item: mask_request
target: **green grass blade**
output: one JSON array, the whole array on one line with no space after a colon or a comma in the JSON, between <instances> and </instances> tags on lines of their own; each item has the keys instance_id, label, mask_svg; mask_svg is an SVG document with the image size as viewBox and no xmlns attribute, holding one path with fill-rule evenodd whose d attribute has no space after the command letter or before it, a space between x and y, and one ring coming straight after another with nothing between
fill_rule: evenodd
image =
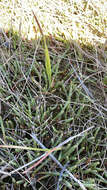
<instances>
[{"instance_id":1,"label":"green grass blade","mask_svg":"<svg viewBox=\"0 0 107 190\"><path fill-rule=\"evenodd\" d=\"M4 141L6 144L6 139L5 130L2 118L0 115L0 124L3 136Z\"/></svg>"},{"instance_id":2,"label":"green grass blade","mask_svg":"<svg viewBox=\"0 0 107 190\"><path fill-rule=\"evenodd\" d=\"M49 86L50 88L51 82L51 68L50 57L48 49L45 38L44 39L44 46L45 50L44 48L45 54L45 64L47 76L48 76Z\"/></svg>"},{"instance_id":3,"label":"green grass blade","mask_svg":"<svg viewBox=\"0 0 107 190\"><path fill-rule=\"evenodd\" d=\"M50 88L51 82L51 66L49 53L48 48L46 42L45 35L44 37L43 31L37 18L33 11L32 11L34 18L39 28L41 34L43 38L44 45L45 59L45 64L47 76L48 76L49 86Z\"/></svg>"},{"instance_id":4,"label":"green grass blade","mask_svg":"<svg viewBox=\"0 0 107 190\"><path fill-rule=\"evenodd\" d=\"M46 151L44 152L48 151L47 152L52 150L48 149L43 149L30 147L21 146L11 145L0 145L0 148L5 148L18 149L28 150L39 151ZM60 150L62 148L56 148L56 150Z\"/></svg>"}]
</instances>

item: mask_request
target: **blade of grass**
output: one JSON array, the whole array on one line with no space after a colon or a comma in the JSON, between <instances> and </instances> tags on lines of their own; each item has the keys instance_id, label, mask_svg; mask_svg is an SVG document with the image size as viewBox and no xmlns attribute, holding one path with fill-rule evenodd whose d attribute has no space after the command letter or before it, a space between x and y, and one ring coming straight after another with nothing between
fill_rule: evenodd
<instances>
[{"instance_id":1,"label":"blade of grass","mask_svg":"<svg viewBox=\"0 0 107 190\"><path fill-rule=\"evenodd\" d=\"M44 38L45 52L45 65L48 78L49 82L49 88L51 85L51 72L52 74L51 70L51 66L49 53L46 42L45 38Z\"/></svg>"},{"instance_id":2,"label":"blade of grass","mask_svg":"<svg viewBox=\"0 0 107 190\"><path fill-rule=\"evenodd\" d=\"M4 142L6 143L6 139L5 130L3 123L2 117L0 115L0 122L1 128L3 135Z\"/></svg>"},{"instance_id":3,"label":"blade of grass","mask_svg":"<svg viewBox=\"0 0 107 190\"><path fill-rule=\"evenodd\" d=\"M15 146L15 145L0 145L0 148L11 148L12 149L13 148L13 149L34 150L34 151L43 151L44 152L44 151L48 151L48 152L51 151L50 149L40 149L41 148L23 147L23 146ZM59 150L60 148L56 148L55 150ZM52 150L53 150L53 149Z\"/></svg>"},{"instance_id":4,"label":"blade of grass","mask_svg":"<svg viewBox=\"0 0 107 190\"><path fill-rule=\"evenodd\" d=\"M52 75L51 68L50 57L48 49L46 42L46 39L43 33L43 31L37 18L34 12L33 13L33 9L32 11L33 15L36 22L39 28L41 34L43 38L44 46L45 60L46 73L47 73L49 84L49 88L51 85L51 73Z\"/></svg>"}]
</instances>

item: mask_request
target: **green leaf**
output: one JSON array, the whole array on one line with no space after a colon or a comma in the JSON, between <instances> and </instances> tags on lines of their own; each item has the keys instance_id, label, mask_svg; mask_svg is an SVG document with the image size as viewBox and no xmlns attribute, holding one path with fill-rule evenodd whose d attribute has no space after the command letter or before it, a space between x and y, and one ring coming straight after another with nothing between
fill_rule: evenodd
<instances>
[{"instance_id":1,"label":"green leaf","mask_svg":"<svg viewBox=\"0 0 107 190\"><path fill-rule=\"evenodd\" d=\"M51 85L51 68L50 57L48 49L45 38L44 39L44 46L45 50L44 48L45 54L45 64L47 76L48 76L49 86Z\"/></svg>"}]
</instances>

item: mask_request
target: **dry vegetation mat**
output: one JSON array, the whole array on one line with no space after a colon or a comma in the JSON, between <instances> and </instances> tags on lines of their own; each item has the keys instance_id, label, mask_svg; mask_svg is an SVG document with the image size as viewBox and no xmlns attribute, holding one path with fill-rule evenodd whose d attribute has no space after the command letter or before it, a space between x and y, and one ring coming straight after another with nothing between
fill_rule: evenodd
<instances>
[{"instance_id":1,"label":"dry vegetation mat","mask_svg":"<svg viewBox=\"0 0 107 190\"><path fill-rule=\"evenodd\" d=\"M20 0L1 0L0 3L0 189L10 189L55 190L106 190L107 184L107 1L105 0L49 0L28 0L24 1Z\"/></svg>"}]
</instances>

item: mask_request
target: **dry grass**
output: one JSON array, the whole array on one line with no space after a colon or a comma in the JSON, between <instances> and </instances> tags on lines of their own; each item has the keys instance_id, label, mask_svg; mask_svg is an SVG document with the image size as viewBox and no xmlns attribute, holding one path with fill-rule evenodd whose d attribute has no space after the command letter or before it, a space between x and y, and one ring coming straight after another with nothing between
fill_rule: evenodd
<instances>
[{"instance_id":1,"label":"dry grass","mask_svg":"<svg viewBox=\"0 0 107 190\"><path fill-rule=\"evenodd\" d=\"M107 47L107 4L106 0L77 0L58 0L32 1L7 0L0 0L0 7L1 12L0 19L0 112L0 185L1 189L26 189L41 190L47 189L51 190L55 189L90 190L105 190L107 185L107 150L106 146L107 138ZM45 62L45 56L43 42L43 38L40 33L40 29L35 21L32 11L33 10L42 28L43 32L46 37L47 45L50 57L52 84L49 86ZM46 150L51 149L50 152L43 154L38 147ZM61 146L60 150L51 153L55 148Z\"/></svg>"},{"instance_id":2,"label":"dry grass","mask_svg":"<svg viewBox=\"0 0 107 190\"><path fill-rule=\"evenodd\" d=\"M35 39L35 33L34 28L35 24L32 12L33 9L35 13L37 17L38 17L44 31L45 35L51 35L56 38L60 38L64 37L65 40L76 40L87 45L87 43L94 45L99 42L103 44L104 43L107 36L107 4L105 0L97 1L99 0L84 1L86 0L75 1L77 0L69 1L58 0L60 1L53 0L55 1L48 0L36 2L35 0L29 1L18 1L14 0L14 1L9 0L9 1L3 0L5 1L1 1L0 6L1 10L1 15L0 20L1 28L7 29L7 30L11 28L15 31L20 34L20 28L21 30L21 34L23 38L27 38L28 40ZM36 37L40 37L40 34L38 29L36 27L37 35Z\"/></svg>"}]
</instances>

